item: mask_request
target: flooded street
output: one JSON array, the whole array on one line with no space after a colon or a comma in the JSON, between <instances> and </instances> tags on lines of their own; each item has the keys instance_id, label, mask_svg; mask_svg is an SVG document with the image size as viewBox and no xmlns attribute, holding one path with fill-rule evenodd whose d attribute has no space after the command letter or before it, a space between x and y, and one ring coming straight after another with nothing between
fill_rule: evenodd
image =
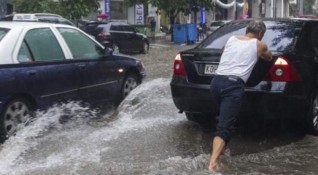
<instances>
[{"instance_id":1,"label":"flooded street","mask_svg":"<svg viewBox=\"0 0 318 175\"><path fill-rule=\"evenodd\" d=\"M129 175L133 174L160 175L197 175L212 174L207 170L208 162L210 157L212 132L194 123L187 120L184 114L179 114L172 101L169 83L171 79L173 58L180 51L194 46L181 46L173 44L159 42L151 46L150 53L146 55L133 55L143 61L146 68L147 74L145 81L126 98L117 109L113 109L103 115L76 102L54 106L47 111L37 112L35 120L18 132L16 136L12 137L3 144L0 149L0 175ZM229 145L232 153L230 157L223 155L221 158L222 174L318 174L318 137L303 134L288 127L286 130L274 129L268 134L260 133L238 132ZM59 118L64 115L72 116L72 118L62 123ZM293 132L287 132L290 128Z\"/></svg>"}]
</instances>

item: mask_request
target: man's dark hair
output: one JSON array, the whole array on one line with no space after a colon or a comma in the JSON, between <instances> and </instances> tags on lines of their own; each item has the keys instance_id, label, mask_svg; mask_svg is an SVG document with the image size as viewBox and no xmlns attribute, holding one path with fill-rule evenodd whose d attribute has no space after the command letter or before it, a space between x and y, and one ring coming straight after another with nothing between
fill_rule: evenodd
<instances>
[{"instance_id":1,"label":"man's dark hair","mask_svg":"<svg viewBox=\"0 0 318 175\"><path fill-rule=\"evenodd\" d=\"M251 32L252 33L258 33L260 32L264 34L266 30L266 27L263 21L259 20L254 20L250 22L247 27L246 32L247 33Z\"/></svg>"}]
</instances>

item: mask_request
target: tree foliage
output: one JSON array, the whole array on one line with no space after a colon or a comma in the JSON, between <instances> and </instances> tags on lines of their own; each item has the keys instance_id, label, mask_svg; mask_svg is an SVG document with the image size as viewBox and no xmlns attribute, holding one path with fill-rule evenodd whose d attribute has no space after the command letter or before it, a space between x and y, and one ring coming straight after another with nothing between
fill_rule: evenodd
<instances>
[{"instance_id":1,"label":"tree foliage","mask_svg":"<svg viewBox=\"0 0 318 175\"><path fill-rule=\"evenodd\" d=\"M97 10L99 6L98 0L60 0L56 1L52 0L12 0L12 3L16 12L19 13L40 13L42 12L59 14L67 18L72 19L79 19L83 16L87 16L91 11L97 11Z\"/></svg>"}]
</instances>

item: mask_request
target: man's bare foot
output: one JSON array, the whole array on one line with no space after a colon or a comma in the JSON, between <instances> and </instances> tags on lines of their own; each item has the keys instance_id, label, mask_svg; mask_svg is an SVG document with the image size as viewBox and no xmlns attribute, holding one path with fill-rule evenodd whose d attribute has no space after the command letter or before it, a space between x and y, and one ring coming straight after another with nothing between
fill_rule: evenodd
<instances>
[{"instance_id":1,"label":"man's bare foot","mask_svg":"<svg viewBox=\"0 0 318 175\"><path fill-rule=\"evenodd\" d=\"M209 166L209 170L213 172L218 172L220 169L219 164L216 162L210 162Z\"/></svg>"}]
</instances>

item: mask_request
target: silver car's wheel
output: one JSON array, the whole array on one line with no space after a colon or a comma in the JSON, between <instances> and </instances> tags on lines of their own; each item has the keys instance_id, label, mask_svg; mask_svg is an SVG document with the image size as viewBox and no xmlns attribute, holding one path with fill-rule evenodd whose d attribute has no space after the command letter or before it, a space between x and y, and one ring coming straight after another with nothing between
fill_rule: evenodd
<instances>
[{"instance_id":1,"label":"silver car's wheel","mask_svg":"<svg viewBox=\"0 0 318 175\"><path fill-rule=\"evenodd\" d=\"M125 97L134 89L138 86L138 81L136 77L132 75L129 75L125 80L124 84L123 85L123 96Z\"/></svg>"},{"instance_id":2,"label":"silver car's wheel","mask_svg":"<svg viewBox=\"0 0 318 175\"><path fill-rule=\"evenodd\" d=\"M8 104L5 108L2 114L3 114L1 120L2 122L1 135L7 136L9 137L14 134L19 128L18 129L19 124L24 124L28 122L31 117L31 107L29 103L26 100L22 99L15 99L8 103Z\"/></svg>"}]
</instances>

